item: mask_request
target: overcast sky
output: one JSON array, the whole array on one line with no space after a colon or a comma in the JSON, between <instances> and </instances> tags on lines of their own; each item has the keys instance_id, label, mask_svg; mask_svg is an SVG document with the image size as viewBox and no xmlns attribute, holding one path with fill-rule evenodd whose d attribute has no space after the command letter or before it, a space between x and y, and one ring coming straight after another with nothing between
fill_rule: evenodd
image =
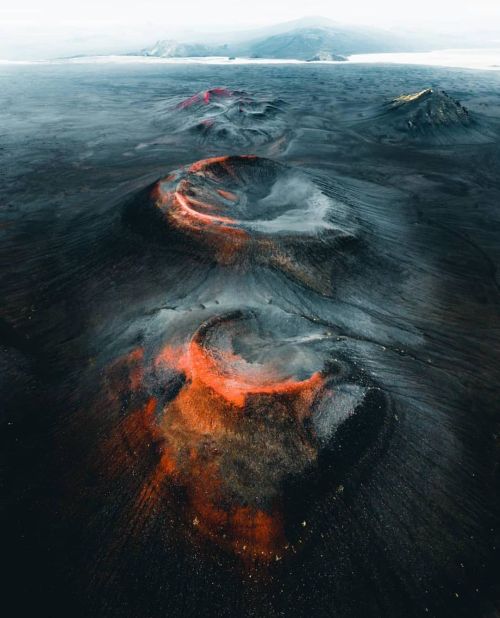
<instances>
[{"instance_id":1,"label":"overcast sky","mask_svg":"<svg viewBox=\"0 0 500 618\"><path fill-rule=\"evenodd\" d=\"M500 32L500 0L423 0L247 0L133 0L4 0L0 8L0 57L9 59L44 58L81 53L109 53L113 51L128 51L152 44L159 38L189 38L189 31L221 31L235 29L247 29L295 19L308 15L320 15L342 23L388 28L403 28L411 30L461 32L485 30Z\"/></svg>"}]
</instances>

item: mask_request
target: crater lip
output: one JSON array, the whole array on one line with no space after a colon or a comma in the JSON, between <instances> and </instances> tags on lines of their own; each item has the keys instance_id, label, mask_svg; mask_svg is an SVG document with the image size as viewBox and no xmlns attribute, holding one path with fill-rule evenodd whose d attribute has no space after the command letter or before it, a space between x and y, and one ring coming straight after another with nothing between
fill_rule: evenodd
<instances>
[{"instance_id":1,"label":"crater lip","mask_svg":"<svg viewBox=\"0 0 500 618\"><path fill-rule=\"evenodd\" d=\"M237 399L242 404L247 394L267 394L296 391L307 387L309 382L317 379L324 372L325 360L318 351L317 346L331 337L322 329L309 324L306 320L293 317L286 318L281 312L269 308L264 310L234 311L211 318L201 325L190 340L182 354L172 355L170 346L158 356L157 364L175 362L186 374L195 375L206 385L229 400ZM233 390L236 397L230 396Z\"/></svg>"},{"instance_id":2,"label":"crater lip","mask_svg":"<svg viewBox=\"0 0 500 618\"><path fill-rule=\"evenodd\" d=\"M245 94L245 93L228 89L224 87L215 87L204 91L200 92L180 102L176 107L178 109L185 109L200 105L207 105L215 100L226 98L233 98Z\"/></svg>"},{"instance_id":3,"label":"crater lip","mask_svg":"<svg viewBox=\"0 0 500 618\"><path fill-rule=\"evenodd\" d=\"M273 312L240 311L213 318L203 325L194 336L191 342L192 358L201 367L210 368L206 375L219 391L224 392L228 399L237 399L242 403L247 395L282 394L296 394L316 386L323 381L322 374L324 365L315 349L307 345L328 338L317 329L309 328L301 334L289 327L297 320L289 320L290 325L277 324L277 317L269 314ZM284 336L277 337L277 332ZM264 319L266 315L269 323Z\"/></svg>"},{"instance_id":4,"label":"crater lip","mask_svg":"<svg viewBox=\"0 0 500 618\"><path fill-rule=\"evenodd\" d=\"M216 157L202 160L172 173L155 185L152 196L155 205L174 225L187 231L199 231L224 233L239 232L240 236L256 238L287 236L312 236L332 227L327 218L328 211L333 207L333 200L326 195L303 172L272 160L251 155Z\"/></svg>"},{"instance_id":5,"label":"crater lip","mask_svg":"<svg viewBox=\"0 0 500 618\"><path fill-rule=\"evenodd\" d=\"M272 400L301 397L302 418L311 417L317 425L318 437L324 438L351 413L363 398L367 388L353 384L353 374L347 363L338 359L331 361L331 346L335 333L302 317L284 313L278 309L268 307L232 311L214 316L203 323L186 343L166 346L156 354L155 367L161 372L164 367L173 368L184 374L189 383L198 385L225 401L225 405L241 410L264 397L268 414L272 415ZM330 402L336 401L334 414L329 411Z\"/></svg>"}]
</instances>

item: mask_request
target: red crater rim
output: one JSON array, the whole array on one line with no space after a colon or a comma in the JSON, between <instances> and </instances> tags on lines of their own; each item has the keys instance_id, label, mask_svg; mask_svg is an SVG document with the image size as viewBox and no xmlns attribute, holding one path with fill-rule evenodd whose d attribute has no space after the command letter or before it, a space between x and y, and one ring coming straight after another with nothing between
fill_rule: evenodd
<instances>
[{"instance_id":1,"label":"red crater rim","mask_svg":"<svg viewBox=\"0 0 500 618\"><path fill-rule=\"evenodd\" d=\"M196 94L184 100L177 105L177 109L186 109L194 106L198 104L207 105L211 102L218 99L231 98L240 93L237 92L224 87L215 87Z\"/></svg>"},{"instance_id":2,"label":"red crater rim","mask_svg":"<svg viewBox=\"0 0 500 618\"><path fill-rule=\"evenodd\" d=\"M263 94L254 94L219 86L199 92L179 102L174 109L168 112L174 133L181 133L186 137L190 136L202 142L209 142L218 146L223 145L242 148L267 145L271 150L277 152L283 149L291 132L287 120L287 104L281 99Z\"/></svg>"},{"instance_id":3,"label":"red crater rim","mask_svg":"<svg viewBox=\"0 0 500 618\"><path fill-rule=\"evenodd\" d=\"M244 249L256 244L264 247L283 238L304 238L316 236L329 229L328 214L334 203L301 171L273 160L252 155L237 156L221 156L201 160L171 173L157 183L152 191L151 198L155 208L160 211L170 225L213 249L221 259L238 254Z\"/></svg>"}]
</instances>

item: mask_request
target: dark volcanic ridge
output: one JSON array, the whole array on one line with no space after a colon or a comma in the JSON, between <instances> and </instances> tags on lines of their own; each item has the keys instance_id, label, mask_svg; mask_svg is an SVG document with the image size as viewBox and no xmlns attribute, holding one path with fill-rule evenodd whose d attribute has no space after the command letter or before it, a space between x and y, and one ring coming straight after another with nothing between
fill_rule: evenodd
<instances>
[{"instance_id":1,"label":"dark volcanic ridge","mask_svg":"<svg viewBox=\"0 0 500 618\"><path fill-rule=\"evenodd\" d=\"M362 123L367 129L369 133L379 141L391 143L406 142L413 142L446 145L472 143L480 143L489 141L488 133L482 122L471 113L466 107L442 90L428 88L414 93L402 94L367 113Z\"/></svg>"},{"instance_id":2,"label":"dark volcanic ridge","mask_svg":"<svg viewBox=\"0 0 500 618\"><path fill-rule=\"evenodd\" d=\"M283 138L287 132L286 111L286 104L282 99L265 96L256 96L245 92L222 87L217 87L197 93L176 105L175 122L178 128L176 132L191 134L204 142L235 145L239 147L266 144Z\"/></svg>"}]
</instances>

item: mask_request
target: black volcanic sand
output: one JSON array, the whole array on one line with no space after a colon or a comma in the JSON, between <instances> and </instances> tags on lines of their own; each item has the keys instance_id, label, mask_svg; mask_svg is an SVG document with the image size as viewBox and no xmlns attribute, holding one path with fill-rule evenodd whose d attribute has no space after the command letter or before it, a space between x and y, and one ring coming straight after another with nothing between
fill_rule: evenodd
<instances>
[{"instance_id":1,"label":"black volcanic sand","mask_svg":"<svg viewBox=\"0 0 500 618\"><path fill-rule=\"evenodd\" d=\"M4 613L9 616L155 617L160 616L494 616L499 602L498 482L500 343L499 330L500 74L471 71L353 65L330 66L23 66L0 68L0 107L2 311L0 323L3 549L6 567ZM279 100L279 112L259 118L259 131L245 131L254 118L223 106L221 119L231 130L201 136L192 127L207 119L202 105L178 108L179 103L215 87L245 94L261 110ZM389 102L429 88L445 93L469 112L420 111L397 105L395 120ZM160 204L161 191L180 191L170 174L188 175L172 220L169 198ZM227 169L193 165L202 159L235 155ZM239 155L256 155L256 169L241 171Z\"/></svg>"}]
</instances>

